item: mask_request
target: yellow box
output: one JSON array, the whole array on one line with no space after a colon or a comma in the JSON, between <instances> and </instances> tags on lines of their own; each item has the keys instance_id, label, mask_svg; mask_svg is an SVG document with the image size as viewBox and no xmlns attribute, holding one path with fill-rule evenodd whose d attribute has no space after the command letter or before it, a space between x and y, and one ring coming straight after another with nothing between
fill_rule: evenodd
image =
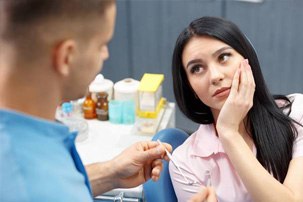
<instances>
[{"instance_id":1,"label":"yellow box","mask_svg":"<svg viewBox=\"0 0 303 202\"><path fill-rule=\"evenodd\" d=\"M137 112L139 117L148 118L156 118L160 110L164 105L165 104L165 100L162 96L162 84L164 80L164 75L162 74L155 74L145 73L142 78L140 82L138 90L139 94L139 101L138 108Z\"/></svg>"}]
</instances>

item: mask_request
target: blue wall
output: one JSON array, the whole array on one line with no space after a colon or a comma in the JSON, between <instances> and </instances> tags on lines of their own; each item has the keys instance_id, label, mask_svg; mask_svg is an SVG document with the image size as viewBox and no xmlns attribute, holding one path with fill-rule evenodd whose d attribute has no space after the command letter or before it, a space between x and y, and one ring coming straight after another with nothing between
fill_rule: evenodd
<instances>
[{"instance_id":1,"label":"blue wall","mask_svg":"<svg viewBox=\"0 0 303 202\"><path fill-rule=\"evenodd\" d=\"M264 76L272 93L287 94L297 92L303 93L303 80L302 82L303 73L303 0L266 0L262 3L253 3L225 0L117 0L117 17L115 35L109 46L110 52L110 59L106 62L102 73L108 78L115 82L127 77L131 77L140 80L142 76L145 72L154 73L161 73L165 74L164 88L164 96L170 101L174 101L174 97L172 87L171 64L172 53L175 41L178 35L192 20L205 15L224 17L235 22L248 37L254 45L258 54ZM176 126L189 131L194 131L198 126L193 123L182 115L177 108Z\"/></svg>"}]
</instances>

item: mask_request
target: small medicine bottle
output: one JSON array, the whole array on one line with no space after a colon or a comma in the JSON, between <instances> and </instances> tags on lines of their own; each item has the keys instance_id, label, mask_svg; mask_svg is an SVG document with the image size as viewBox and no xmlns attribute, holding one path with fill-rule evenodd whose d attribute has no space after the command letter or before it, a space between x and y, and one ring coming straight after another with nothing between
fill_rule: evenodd
<instances>
[{"instance_id":1,"label":"small medicine bottle","mask_svg":"<svg viewBox=\"0 0 303 202\"><path fill-rule=\"evenodd\" d=\"M85 120L86 119L92 119L96 118L96 104L93 100L91 96L91 93L89 92L86 97L84 101L82 107Z\"/></svg>"},{"instance_id":2,"label":"small medicine bottle","mask_svg":"<svg viewBox=\"0 0 303 202\"><path fill-rule=\"evenodd\" d=\"M64 118L71 117L73 111L73 107L71 103L69 102L64 102L63 104L62 102L61 109L62 112L61 117Z\"/></svg>"},{"instance_id":3,"label":"small medicine bottle","mask_svg":"<svg viewBox=\"0 0 303 202\"><path fill-rule=\"evenodd\" d=\"M97 119L103 121L109 120L108 119L108 94L105 92L99 92L101 93L97 93L97 98L96 109Z\"/></svg>"}]
</instances>

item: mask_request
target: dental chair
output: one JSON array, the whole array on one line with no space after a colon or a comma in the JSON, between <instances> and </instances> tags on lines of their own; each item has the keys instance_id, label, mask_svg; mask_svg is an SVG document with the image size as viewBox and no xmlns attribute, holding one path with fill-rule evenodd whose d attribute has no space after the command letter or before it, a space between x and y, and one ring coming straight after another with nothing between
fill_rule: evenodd
<instances>
[{"instance_id":1,"label":"dental chair","mask_svg":"<svg viewBox=\"0 0 303 202\"><path fill-rule=\"evenodd\" d=\"M168 166L168 162L164 161L163 164L163 169L161 172L159 180L155 182L151 180L143 184L143 188L146 201L149 202L177 202L177 200L173 187L170 177L169 172ZM163 129L153 136L152 140L155 141L159 139L162 142L168 143L172 145L173 151L187 139L189 135L184 131L179 129L173 128L169 128L167 129Z\"/></svg>"}]
</instances>

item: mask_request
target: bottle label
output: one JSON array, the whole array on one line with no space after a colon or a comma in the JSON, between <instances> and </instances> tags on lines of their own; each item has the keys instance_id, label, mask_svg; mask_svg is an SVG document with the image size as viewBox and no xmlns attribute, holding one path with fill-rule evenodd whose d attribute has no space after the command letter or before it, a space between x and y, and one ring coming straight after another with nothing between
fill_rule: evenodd
<instances>
[{"instance_id":1,"label":"bottle label","mask_svg":"<svg viewBox=\"0 0 303 202\"><path fill-rule=\"evenodd\" d=\"M96 109L96 113L99 115L108 115L108 111L101 109Z\"/></svg>"},{"instance_id":2,"label":"bottle label","mask_svg":"<svg viewBox=\"0 0 303 202\"><path fill-rule=\"evenodd\" d=\"M93 107L87 106L83 106L83 110L85 111L89 111L93 110Z\"/></svg>"}]
</instances>

